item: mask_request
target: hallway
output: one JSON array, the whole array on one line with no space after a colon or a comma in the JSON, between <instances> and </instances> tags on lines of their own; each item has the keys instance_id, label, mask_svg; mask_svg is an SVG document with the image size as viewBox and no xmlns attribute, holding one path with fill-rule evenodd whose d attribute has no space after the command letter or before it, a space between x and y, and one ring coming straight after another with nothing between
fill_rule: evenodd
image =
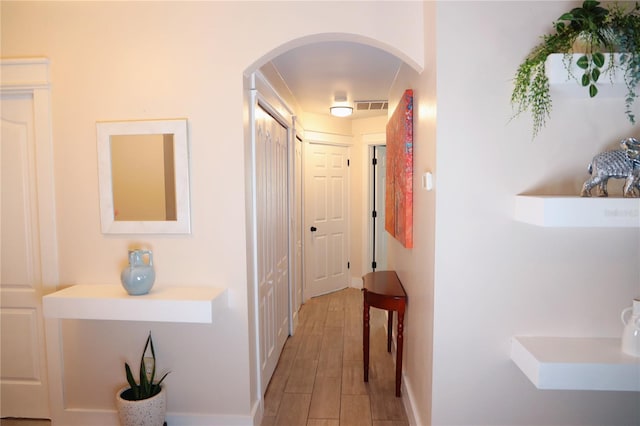
<instances>
[{"instance_id":1,"label":"hallway","mask_svg":"<svg viewBox=\"0 0 640 426\"><path fill-rule=\"evenodd\" d=\"M362 322L362 291L350 288L309 300L300 310L300 321L295 335L288 338L266 393L263 426L409 426L401 398L395 398L395 365L391 354L386 352L386 316L384 311L371 307L371 340L369 382L363 383Z\"/></svg>"}]
</instances>

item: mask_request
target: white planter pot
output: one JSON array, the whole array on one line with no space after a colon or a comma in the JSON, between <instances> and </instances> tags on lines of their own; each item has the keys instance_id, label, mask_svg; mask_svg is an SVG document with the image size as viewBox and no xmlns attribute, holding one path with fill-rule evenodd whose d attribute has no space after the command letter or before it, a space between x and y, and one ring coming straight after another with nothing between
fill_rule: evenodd
<instances>
[{"instance_id":1,"label":"white planter pot","mask_svg":"<svg viewBox=\"0 0 640 426\"><path fill-rule=\"evenodd\" d=\"M165 421L166 409L166 391L163 385L159 394L147 399L135 401L130 401L122 398L121 394L129 388L128 386L119 390L116 395L116 405L121 426L163 426Z\"/></svg>"}]
</instances>

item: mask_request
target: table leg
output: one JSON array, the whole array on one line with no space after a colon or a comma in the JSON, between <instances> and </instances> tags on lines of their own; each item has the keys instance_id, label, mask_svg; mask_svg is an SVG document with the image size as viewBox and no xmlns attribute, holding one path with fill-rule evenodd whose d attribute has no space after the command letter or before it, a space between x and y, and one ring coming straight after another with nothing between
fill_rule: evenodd
<instances>
[{"instance_id":1,"label":"table leg","mask_svg":"<svg viewBox=\"0 0 640 426\"><path fill-rule=\"evenodd\" d=\"M402 367L403 345L403 329L404 313L404 309L400 309L398 312L397 345L396 360L396 397L401 397L401 387Z\"/></svg>"},{"instance_id":2,"label":"table leg","mask_svg":"<svg viewBox=\"0 0 640 426\"><path fill-rule=\"evenodd\" d=\"M393 312L392 310L388 310L388 328L387 345L387 349L389 353L391 352L392 342L392 337L393 317Z\"/></svg>"},{"instance_id":3,"label":"table leg","mask_svg":"<svg viewBox=\"0 0 640 426\"><path fill-rule=\"evenodd\" d=\"M369 322L370 320L369 315L370 307L366 300L366 292L364 296L363 317L363 353L364 375L364 382L368 382L369 360L369 354L370 326Z\"/></svg>"}]
</instances>

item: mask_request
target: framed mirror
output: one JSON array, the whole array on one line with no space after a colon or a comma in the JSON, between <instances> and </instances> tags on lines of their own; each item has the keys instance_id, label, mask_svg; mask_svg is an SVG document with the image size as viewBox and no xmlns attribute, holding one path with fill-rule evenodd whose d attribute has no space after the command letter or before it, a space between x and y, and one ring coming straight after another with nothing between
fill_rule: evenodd
<instances>
[{"instance_id":1,"label":"framed mirror","mask_svg":"<svg viewBox=\"0 0 640 426\"><path fill-rule=\"evenodd\" d=\"M128 121L118 122L97 122L97 142L101 222L102 232L107 234L190 233L190 201L187 130L187 121L183 119L169 120Z\"/></svg>"}]
</instances>

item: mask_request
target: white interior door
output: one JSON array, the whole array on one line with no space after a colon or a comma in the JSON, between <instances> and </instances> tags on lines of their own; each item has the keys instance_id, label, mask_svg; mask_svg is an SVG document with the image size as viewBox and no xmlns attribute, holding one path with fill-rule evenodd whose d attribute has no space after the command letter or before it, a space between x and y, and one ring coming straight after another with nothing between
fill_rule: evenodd
<instances>
[{"instance_id":1,"label":"white interior door","mask_svg":"<svg viewBox=\"0 0 640 426\"><path fill-rule=\"evenodd\" d=\"M344 288L349 285L348 260L348 147L318 144L307 144L305 171L305 254L306 288L310 297L316 296Z\"/></svg>"},{"instance_id":2,"label":"white interior door","mask_svg":"<svg viewBox=\"0 0 640 426\"><path fill-rule=\"evenodd\" d=\"M47 188L38 184L38 178L50 185L52 176L39 176L43 170L41 165L37 164L40 159L36 142L34 97L32 93L10 94L3 92L1 96L1 175L0 179L1 187L0 304L1 344L0 350L1 390L0 414L4 417L48 418L50 414L48 398L48 386L42 312L42 298L44 291L42 258L41 248L51 243L43 232L41 215L44 211L38 207L42 196L38 191L48 193Z\"/></svg>"},{"instance_id":3,"label":"white interior door","mask_svg":"<svg viewBox=\"0 0 640 426\"><path fill-rule=\"evenodd\" d=\"M258 105L256 109L255 150L257 241L258 292L260 325L260 346L262 385L263 394L272 375L289 332L289 254L288 177L288 130Z\"/></svg>"}]
</instances>

